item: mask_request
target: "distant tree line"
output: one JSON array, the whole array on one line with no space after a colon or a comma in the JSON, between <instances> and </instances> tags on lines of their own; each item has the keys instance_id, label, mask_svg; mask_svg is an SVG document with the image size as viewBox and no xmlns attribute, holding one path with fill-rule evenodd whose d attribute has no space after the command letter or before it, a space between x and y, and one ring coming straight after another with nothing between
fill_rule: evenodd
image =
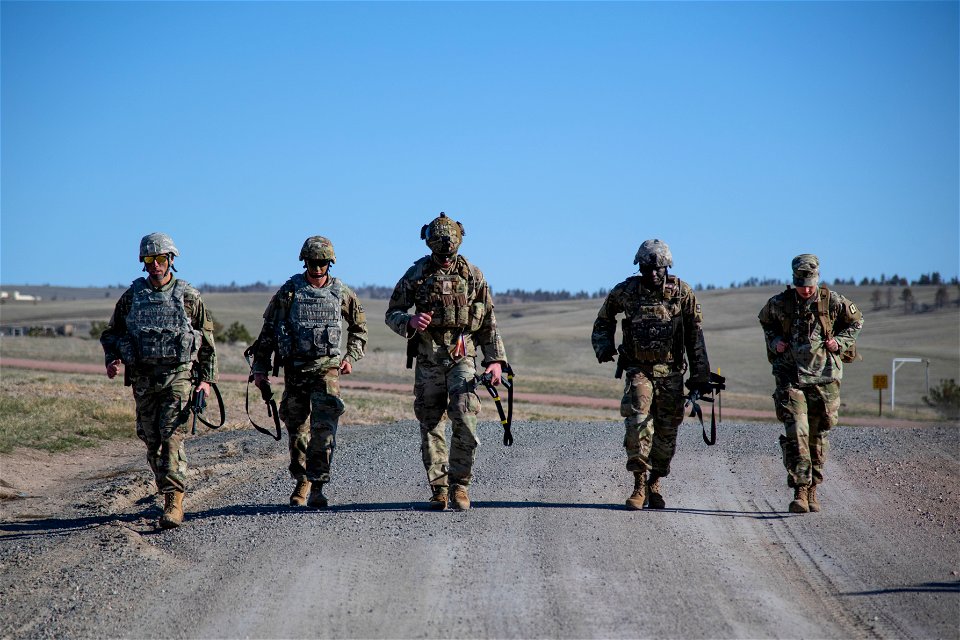
<instances>
[{"instance_id":1,"label":"distant tree line","mask_svg":"<svg viewBox=\"0 0 960 640\"><path fill-rule=\"evenodd\" d=\"M895 274L889 277L881 273L880 279L863 277L858 284L854 278L845 279L839 278L834 279L834 284L842 285L877 286L909 286L941 285L944 284L955 285L959 283L957 275L948 281L943 278L939 272L934 272L927 274L923 274L917 279L908 281L908 279Z\"/></svg>"},{"instance_id":2,"label":"distant tree line","mask_svg":"<svg viewBox=\"0 0 960 640\"><path fill-rule=\"evenodd\" d=\"M496 292L495 295L499 302L542 302L605 298L609 291L605 287L592 292L584 290L573 292L566 290L546 290L542 289L530 290L515 288ZM937 271L927 274L922 274L918 279L909 280L896 274L889 277L882 273L879 278L862 277L858 282L855 278L833 278L833 286L877 286L890 287L959 285L958 276L952 277L948 282ZM227 285L203 284L198 287L203 293L228 293L273 292L278 288L269 282L265 283L259 281L252 284L238 285L235 281ZM733 281L728 285L732 289L771 286L785 286L790 283L784 279L764 277L752 277L739 282ZM393 287L365 284L353 289L361 299L389 299L393 291ZM717 289L717 285L697 283L693 287L695 291L712 291ZM116 285L121 289L130 285Z\"/></svg>"},{"instance_id":3,"label":"distant tree line","mask_svg":"<svg viewBox=\"0 0 960 640\"><path fill-rule=\"evenodd\" d=\"M206 283L200 285L196 288L205 293L247 293L272 292L276 289L269 283L265 283L258 281L252 284L240 285L233 281L228 285L217 285Z\"/></svg>"}]
</instances>

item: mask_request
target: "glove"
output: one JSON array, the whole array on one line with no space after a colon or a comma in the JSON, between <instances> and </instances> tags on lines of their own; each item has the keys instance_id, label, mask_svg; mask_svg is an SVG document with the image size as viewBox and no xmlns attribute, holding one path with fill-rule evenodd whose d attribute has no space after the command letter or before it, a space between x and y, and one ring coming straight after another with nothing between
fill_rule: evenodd
<instances>
[{"instance_id":1,"label":"glove","mask_svg":"<svg viewBox=\"0 0 960 640\"><path fill-rule=\"evenodd\" d=\"M617 351L612 347L608 347L602 351L597 357L599 363L602 363L614 361Z\"/></svg>"},{"instance_id":2,"label":"glove","mask_svg":"<svg viewBox=\"0 0 960 640\"><path fill-rule=\"evenodd\" d=\"M702 378L690 378L684 385L691 391L696 391L700 397L713 393L714 387L706 380Z\"/></svg>"}]
</instances>

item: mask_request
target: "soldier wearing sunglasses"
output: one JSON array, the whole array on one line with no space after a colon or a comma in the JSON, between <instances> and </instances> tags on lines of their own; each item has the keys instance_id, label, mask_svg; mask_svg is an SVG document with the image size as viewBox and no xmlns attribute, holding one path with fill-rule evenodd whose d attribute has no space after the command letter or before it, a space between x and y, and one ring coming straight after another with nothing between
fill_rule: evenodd
<instances>
[{"instance_id":1,"label":"soldier wearing sunglasses","mask_svg":"<svg viewBox=\"0 0 960 640\"><path fill-rule=\"evenodd\" d=\"M107 376L114 379L123 363L125 384L132 387L136 408L137 435L146 445L148 462L154 474L158 489L165 499L164 511L158 523L161 528L178 527L183 519L183 501L186 489L187 463L184 446L192 385L208 394L217 374L217 367L212 318L207 312L198 291L187 282L175 277L174 259L179 253L170 236L163 233L150 233L140 241L139 259L147 276L136 279L117 302L112 318L101 336Z\"/></svg>"},{"instance_id":2,"label":"soldier wearing sunglasses","mask_svg":"<svg viewBox=\"0 0 960 640\"><path fill-rule=\"evenodd\" d=\"M256 387L269 390L268 373L273 366L275 374L282 364L285 384L279 412L289 434L290 472L296 482L290 501L290 506L328 507L328 501L323 491L324 484L330 482L330 471L339 419L346 409L340 397L339 376L351 374L354 363L362 358L367 336L365 315L359 299L347 285L329 274L330 267L336 260L332 243L323 236L312 236L304 242L298 259L304 262L304 272L291 277L272 298L264 313L264 323L257 341L253 347L254 357L252 366ZM346 321L348 335L343 347L341 321Z\"/></svg>"}]
</instances>

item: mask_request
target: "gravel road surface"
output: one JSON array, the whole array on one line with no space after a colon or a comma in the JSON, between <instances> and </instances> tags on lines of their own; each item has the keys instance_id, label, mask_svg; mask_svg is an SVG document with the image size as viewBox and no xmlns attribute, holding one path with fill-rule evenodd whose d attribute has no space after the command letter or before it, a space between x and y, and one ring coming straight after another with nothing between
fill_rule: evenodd
<instances>
[{"instance_id":1,"label":"gravel road surface","mask_svg":"<svg viewBox=\"0 0 960 640\"><path fill-rule=\"evenodd\" d=\"M37 495L17 495L16 478L0 468L11 498L0 502L0 638L151 637L201 638L280 637L714 638L797 637L957 638L960 633L960 521L958 475L960 440L956 425L917 428L839 427L834 431L820 514L792 515L777 444L778 424L723 424L717 447L702 444L698 424L683 427L671 477L663 481L667 510L631 512L622 507L633 481L625 470L620 423L516 422L514 447L502 447L498 423L484 421L470 512L428 512L415 422L340 429L328 511L286 507L292 483L286 472L286 445L252 432L207 433L187 443L191 472L185 524L165 533L154 527L160 509L139 443L117 445L109 457L79 470L74 480Z\"/></svg>"}]
</instances>

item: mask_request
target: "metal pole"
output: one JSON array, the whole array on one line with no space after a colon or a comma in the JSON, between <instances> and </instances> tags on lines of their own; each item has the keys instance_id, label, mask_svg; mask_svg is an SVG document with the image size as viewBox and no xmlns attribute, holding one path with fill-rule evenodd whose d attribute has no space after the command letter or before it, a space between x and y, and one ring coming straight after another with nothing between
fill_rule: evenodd
<instances>
[{"instance_id":1,"label":"metal pole","mask_svg":"<svg viewBox=\"0 0 960 640\"><path fill-rule=\"evenodd\" d=\"M913 358L893 358L891 366L891 413L895 408L895 382L897 369L905 363L912 362L923 362L922 358L911 357Z\"/></svg>"},{"instance_id":2,"label":"metal pole","mask_svg":"<svg viewBox=\"0 0 960 640\"><path fill-rule=\"evenodd\" d=\"M896 378L895 376L897 368L897 359L892 359L891 372L891 413L893 413L895 406L895 384Z\"/></svg>"}]
</instances>

